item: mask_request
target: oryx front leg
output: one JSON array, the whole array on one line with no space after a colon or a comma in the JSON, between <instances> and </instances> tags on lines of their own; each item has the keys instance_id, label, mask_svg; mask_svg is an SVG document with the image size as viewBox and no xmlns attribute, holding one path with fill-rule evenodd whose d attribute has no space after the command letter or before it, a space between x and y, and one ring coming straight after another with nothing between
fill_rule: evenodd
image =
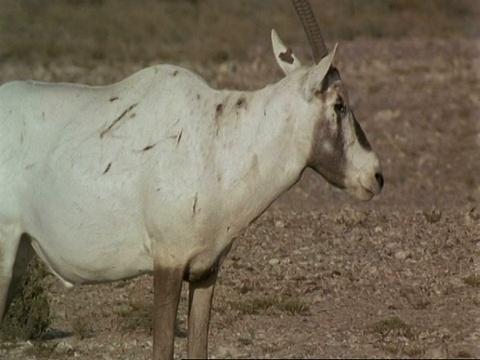
<instances>
[{"instance_id":1,"label":"oryx front leg","mask_svg":"<svg viewBox=\"0 0 480 360\"><path fill-rule=\"evenodd\" d=\"M154 307L153 356L154 360L173 359L175 325L176 317L184 273L184 268L179 266L168 266L156 257L154 267Z\"/></svg>"},{"instance_id":2,"label":"oryx front leg","mask_svg":"<svg viewBox=\"0 0 480 360\"><path fill-rule=\"evenodd\" d=\"M206 279L196 282L191 282L189 286L189 302L188 325L188 358L207 358L208 352L208 334L210 314L211 304L218 272L217 268Z\"/></svg>"}]
</instances>

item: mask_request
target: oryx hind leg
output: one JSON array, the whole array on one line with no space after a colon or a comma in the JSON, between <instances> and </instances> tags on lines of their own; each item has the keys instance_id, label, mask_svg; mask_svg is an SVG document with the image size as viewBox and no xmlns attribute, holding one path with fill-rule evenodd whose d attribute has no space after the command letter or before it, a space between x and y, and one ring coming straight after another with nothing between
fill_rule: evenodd
<instances>
[{"instance_id":1,"label":"oryx hind leg","mask_svg":"<svg viewBox=\"0 0 480 360\"><path fill-rule=\"evenodd\" d=\"M218 267L206 278L197 282L191 282L189 285L189 301L188 324L188 358L208 358L208 335L210 315L211 305L216 281L218 273Z\"/></svg>"},{"instance_id":2,"label":"oryx hind leg","mask_svg":"<svg viewBox=\"0 0 480 360\"><path fill-rule=\"evenodd\" d=\"M25 272L30 261L34 255L34 251L31 245L30 239L28 235L22 234L20 230L10 227L10 229L0 229L0 323L1 323L20 286L21 278Z\"/></svg>"}]
</instances>

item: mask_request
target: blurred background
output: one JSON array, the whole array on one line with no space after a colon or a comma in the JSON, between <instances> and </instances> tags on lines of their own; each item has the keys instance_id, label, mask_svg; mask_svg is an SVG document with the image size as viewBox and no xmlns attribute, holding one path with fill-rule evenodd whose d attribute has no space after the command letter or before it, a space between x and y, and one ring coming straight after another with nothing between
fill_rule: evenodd
<instances>
[{"instance_id":1,"label":"blurred background","mask_svg":"<svg viewBox=\"0 0 480 360\"><path fill-rule=\"evenodd\" d=\"M62 64L66 63L78 66L93 66L98 63L111 64L134 62L142 66L160 62L222 63L228 60L245 61L251 62L256 59L258 47L269 46L269 31L275 27L285 42L294 45L297 51L306 49L306 42L290 2L286 0L242 0L238 1L206 0L0 0L0 59L2 63L13 61L24 63ZM416 37L450 38L457 37L475 38L479 35L480 3L476 0L372 0L366 1L344 0L312 0L313 6L327 41L349 41L361 38L379 38L402 39Z\"/></svg>"}]
</instances>

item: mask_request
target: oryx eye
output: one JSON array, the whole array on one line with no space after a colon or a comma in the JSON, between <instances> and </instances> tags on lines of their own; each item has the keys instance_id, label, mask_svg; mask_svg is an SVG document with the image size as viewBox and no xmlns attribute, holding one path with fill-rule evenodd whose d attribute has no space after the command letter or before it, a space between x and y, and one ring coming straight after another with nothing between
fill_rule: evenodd
<instances>
[{"instance_id":1,"label":"oryx eye","mask_svg":"<svg viewBox=\"0 0 480 360\"><path fill-rule=\"evenodd\" d=\"M338 99L335 104L334 107L335 112L340 113L342 115L344 115L346 112L346 106L342 99Z\"/></svg>"}]
</instances>

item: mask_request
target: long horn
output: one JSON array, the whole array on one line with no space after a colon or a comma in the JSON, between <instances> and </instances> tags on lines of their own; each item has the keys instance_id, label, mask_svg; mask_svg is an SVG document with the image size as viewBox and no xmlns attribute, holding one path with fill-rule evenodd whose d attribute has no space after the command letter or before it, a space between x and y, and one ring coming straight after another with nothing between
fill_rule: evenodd
<instances>
[{"instance_id":1,"label":"long horn","mask_svg":"<svg viewBox=\"0 0 480 360\"><path fill-rule=\"evenodd\" d=\"M315 63L319 63L319 62L324 56L328 55L328 50L323 39L322 35L314 14L309 0L293 0L293 5L299 17L303 27L308 39L310 46L312 50Z\"/></svg>"}]
</instances>

